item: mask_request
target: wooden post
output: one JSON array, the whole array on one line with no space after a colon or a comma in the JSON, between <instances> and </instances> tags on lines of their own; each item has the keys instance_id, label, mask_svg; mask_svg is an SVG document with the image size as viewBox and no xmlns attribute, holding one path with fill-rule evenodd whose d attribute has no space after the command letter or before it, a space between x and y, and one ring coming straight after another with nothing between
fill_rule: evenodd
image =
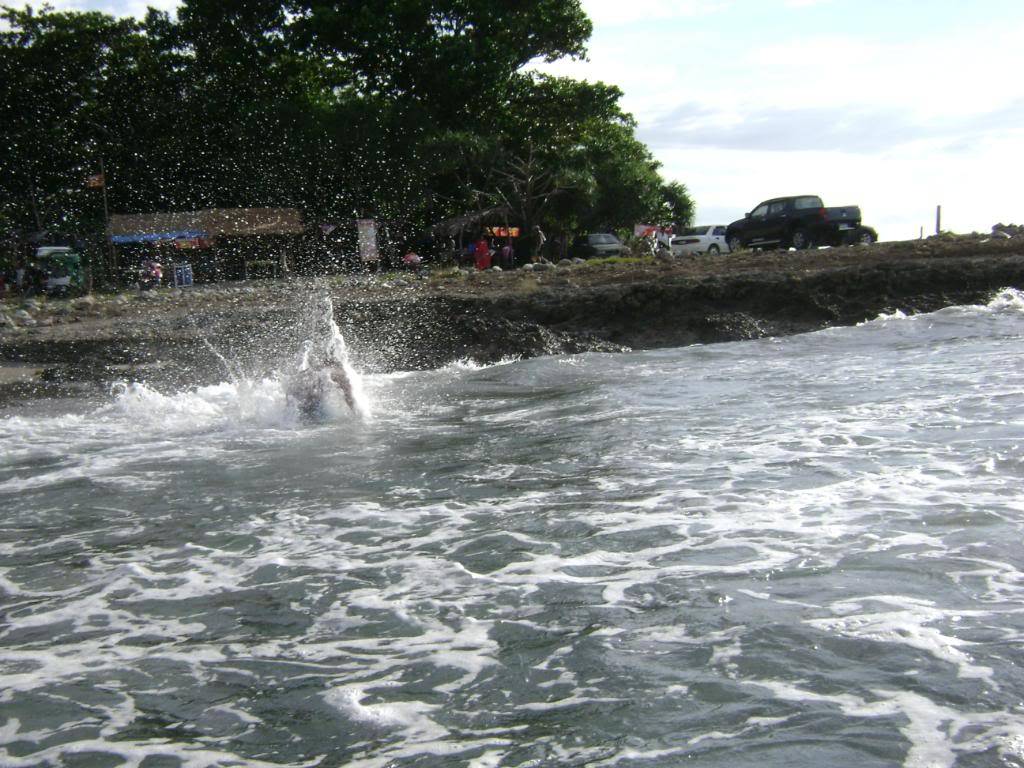
<instances>
[{"instance_id":1,"label":"wooden post","mask_svg":"<svg viewBox=\"0 0 1024 768\"><path fill-rule=\"evenodd\" d=\"M112 239L107 191L107 183L104 165L102 156L100 156L99 163L104 214L105 236L111 267L111 273L110 277L116 282L117 270L117 256Z\"/></svg>"},{"instance_id":2,"label":"wooden post","mask_svg":"<svg viewBox=\"0 0 1024 768\"><path fill-rule=\"evenodd\" d=\"M936 235L941 234L941 205L938 205L936 211Z\"/></svg>"}]
</instances>

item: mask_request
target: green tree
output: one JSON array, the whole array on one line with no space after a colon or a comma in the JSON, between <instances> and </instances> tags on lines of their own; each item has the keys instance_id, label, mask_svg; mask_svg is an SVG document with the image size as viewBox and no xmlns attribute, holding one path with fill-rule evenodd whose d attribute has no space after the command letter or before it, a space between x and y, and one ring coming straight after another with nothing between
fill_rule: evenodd
<instances>
[{"instance_id":1,"label":"green tree","mask_svg":"<svg viewBox=\"0 0 1024 768\"><path fill-rule=\"evenodd\" d=\"M673 224L678 230L692 225L694 213L694 203L685 186L678 182L670 182L660 187L662 201L661 213L656 222L660 224Z\"/></svg>"},{"instance_id":2,"label":"green tree","mask_svg":"<svg viewBox=\"0 0 1024 768\"><path fill-rule=\"evenodd\" d=\"M582 56L593 26L576 0L523 0L513 3L496 0L355 0L343 4L298 0L292 7L296 17L291 37L296 45L314 53L330 63L332 85L391 98L417 101L435 122L442 127L466 126L476 127L479 117L500 103L506 80L535 58L551 61L567 56Z\"/></svg>"},{"instance_id":3,"label":"green tree","mask_svg":"<svg viewBox=\"0 0 1024 768\"><path fill-rule=\"evenodd\" d=\"M99 13L35 13L29 8L22 10L2 8L0 19L6 28L0 35L0 117L6 148L0 182L3 186L2 208L6 219L16 224L63 228L76 226L88 212L89 206L81 193L85 175L96 171L100 153L118 138L107 140L102 128L105 106L102 96L118 69L118 63L126 47L131 47L140 29L134 20L116 20Z\"/></svg>"},{"instance_id":4,"label":"green tree","mask_svg":"<svg viewBox=\"0 0 1024 768\"><path fill-rule=\"evenodd\" d=\"M649 151L635 138L635 122L620 107L621 92L614 86L532 74L524 69L531 61L583 55L592 26L576 0L349 0L344 3L294 0L185 0L175 18L151 10L143 20L117 19L101 13L0 9L0 133L8 150L0 183L0 221L10 226L80 227L98 224L99 198L82 190L82 180L104 161L114 211L155 211L220 206L297 205L316 221L374 215L410 232L443 218L499 205L511 211L521 225L542 224L556 229L625 227L637 220L684 221L693 209L684 186L664 184Z\"/></svg>"},{"instance_id":5,"label":"green tree","mask_svg":"<svg viewBox=\"0 0 1024 768\"><path fill-rule=\"evenodd\" d=\"M618 106L622 93L616 86L521 72L508 81L504 103L495 115L494 145L486 159L473 154L462 156L476 164L476 175L462 168L465 186L489 191L490 201L509 207L528 230L534 223L560 230L629 228L638 221L661 220L673 215L666 207L658 165L646 147L634 137L635 121ZM684 188L678 185L676 202L682 205L687 198Z\"/></svg>"}]
</instances>

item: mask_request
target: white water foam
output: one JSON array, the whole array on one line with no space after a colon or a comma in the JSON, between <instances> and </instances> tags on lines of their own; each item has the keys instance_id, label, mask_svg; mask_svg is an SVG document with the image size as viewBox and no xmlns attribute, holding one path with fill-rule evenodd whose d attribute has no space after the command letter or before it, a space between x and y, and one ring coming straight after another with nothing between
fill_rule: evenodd
<instances>
[{"instance_id":1,"label":"white water foam","mask_svg":"<svg viewBox=\"0 0 1024 768\"><path fill-rule=\"evenodd\" d=\"M1018 572L963 522L970 515L988 515L1001 532L1018 525L1016 425L1010 422L995 454L986 448L994 430L967 436L981 417L1012 421L990 406L1017 386L1004 375L971 392L957 380L945 389L871 383L878 372L845 364L847 329L834 337L782 343L787 359L773 358L770 343L631 356L642 393L621 382L621 357L602 374L598 358L529 362L482 375L472 366L370 379L389 403L398 389L413 407L384 412L371 436L398 458L361 464L381 480L371 487L331 454L331 485L308 489L306 475L294 480L298 497L253 498L232 518L208 488L196 491L212 537L202 545L168 541L166 529L88 558L76 588L44 590L14 565L0 576L18 602L8 631L53 631L53 647L5 650L14 697L59 691L81 679L105 679L120 699L81 715L103 723L102 738L83 737L64 748L133 755L136 749L223 764L256 762L183 744L163 745L123 738L122 729L147 713L128 673L170 663L181 669L158 684L186 689L237 676L270 699L289 674L325 685L314 692L355 733L346 765L366 767L459 754L448 762L494 765L532 738L551 764L669 762L717 745L771 737L774 725L787 723L776 743L816 739L804 720L778 710L833 710L909 741L906 766L953 766L957 756L995 749L1019 761L1020 715L987 696L999 674L990 670L1020 637L990 601L1020 605L1024 587ZM151 448L164 456L207 451L225 434L273 432L271 459L279 460L278 435L305 431L290 421L282 380L273 377L165 395L141 384L95 414L29 426L56 458L69 441L83 452L100 446L111 462ZM872 659L849 659L867 678L846 695L821 694L802 678L801 659L819 658L811 642L786 654L795 679L760 685L757 632L776 628L870 647L898 666L894 688L872 677ZM944 573L968 608L934 606L918 597L863 588L870 564L935 566L929 588L948 588L938 564L950 557ZM687 722L686 710L717 717L730 707L701 698L709 687L725 693L759 686L776 694L758 702L778 716ZM650 714L637 701L677 707L679 747L644 748L621 728L642 728ZM46 543L13 536L2 551L10 561L84 545L71 530ZM717 389L703 400L694 394L696 377L749 377L753 366L760 381L737 394L731 411ZM290 633L276 623L264 634L232 619L248 600L295 623ZM266 726L255 701L242 697L215 704L248 727ZM603 722L616 744L575 745L604 707L616 714ZM934 661L941 670L908 695L898 691L899 676ZM55 735L7 722L6 732L37 744ZM540 714L564 719L567 736L532 727ZM198 614L168 620L159 606L194 606ZM991 625L1000 627L1001 652L976 632ZM805 369L788 357L810 348L817 368ZM965 687L948 701L936 693L946 679ZM64 751L32 753L34 762L61 763ZM204 635L204 622L226 621L232 632ZM434 430L423 426L446 406L453 415ZM171 421L147 413L163 407L173 413ZM606 422L617 432L587 431ZM124 457L108 446L127 441ZM53 578L74 578L63 565ZM988 648L985 662L969 655Z\"/></svg>"},{"instance_id":2,"label":"white water foam","mask_svg":"<svg viewBox=\"0 0 1024 768\"><path fill-rule=\"evenodd\" d=\"M909 315L898 309L890 313L882 312L873 320L858 323L856 327L873 326L880 326L884 327L894 321L916 320L928 322L932 319L952 315L960 316L1004 314L1013 315L1024 313L1024 291L1013 288L1005 288L996 292L986 304L953 306L942 309L935 312L918 315L913 314Z\"/></svg>"},{"instance_id":3,"label":"white water foam","mask_svg":"<svg viewBox=\"0 0 1024 768\"><path fill-rule=\"evenodd\" d=\"M983 711L965 712L938 704L927 697L912 691L872 690L873 700L851 694L819 694L791 682L762 681L755 684L771 691L778 699L791 702L801 708L814 708L821 705L835 707L848 717L866 719L902 717L906 722L899 730L911 745L902 764L904 768L953 768L960 754L978 754L995 748L1002 757L1020 761L1024 745L1024 714L1000 711Z\"/></svg>"},{"instance_id":4,"label":"white water foam","mask_svg":"<svg viewBox=\"0 0 1024 768\"><path fill-rule=\"evenodd\" d=\"M973 644L962 639L944 633L933 625L940 622L958 623L964 617L983 618L990 616L992 612L980 610L968 611L937 608L931 601L891 595L859 597L857 601L841 601L831 607L839 616L832 618L807 620L807 624L823 631L871 641L900 644L922 651L955 667L959 677L981 679L994 688L998 688L991 668L975 664L967 651ZM864 603L878 604L893 609L868 612L864 610Z\"/></svg>"},{"instance_id":5,"label":"white water foam","mask_svg":"<svg viewBox=\"0 0 1024 768\"><path fill-rule=\"evenodd\" d=\"M1012 288L1006 288L997 293L986 305L977 308L998 312L1007 311L1015 313L1024 313L1024 291Z\"/></svg>"}]
</instances>

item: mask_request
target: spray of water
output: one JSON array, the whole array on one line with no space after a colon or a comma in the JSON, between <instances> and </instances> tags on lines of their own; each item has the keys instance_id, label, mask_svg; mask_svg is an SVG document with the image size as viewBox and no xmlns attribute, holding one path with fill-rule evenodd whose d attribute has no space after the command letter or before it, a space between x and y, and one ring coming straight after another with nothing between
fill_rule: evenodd
<instances>
[{"instance_id":1,"label":"spray of water","mask_svg":"<svg viewBox=\"0 0 1024 768\"><path fill-rule=\"evenodd\" d=\"M147 384L136 382L117 382L111 388L115 410L141 425L148 424L160 429L202 429L217 425L238 425L287 426L305 422L325 422L356 418L363 420L371 418L370 400L365 390L362 375L351 365L347 343L334 318L333 303L324 291L301 302L299 306L313 308L300 314L285 335L291 337L290 354L270 370L251 370L222 351L202 332L199 338L224 368L227 378L223 383L169 394L162 393ZM275 354L277 349L267 349L267 354Z\"/></svg>"},{"instance_id":2,"label":"spray of water","mask_svg":"<svg viewBox=\"0 0 1024 768\"><path fill-rule=\"evenodd\" d=\"M200 338L204 345L213 353L223 366L229 378L233 382L238 382L245 378L243 373L237 363L233 364L212 344L204 333L200 330Z\"/></svg>"},{"instance_id":3,"label":"spray of water","mask_svg":"<svg viewBox=\"0 0 1024 768\"><path fill-rule=\"evenodd\" d=\"M289 399L304 416L332 416L337 414L337 399L342 398L349 411L361 418L369 418L371 413L361 377L351 364L347 344L335 320L333 303L325 293L315 300L313 321L309 337L303 342L298 363L293 372L285 375L285 386Z\"/></svg>"}]
</instances>

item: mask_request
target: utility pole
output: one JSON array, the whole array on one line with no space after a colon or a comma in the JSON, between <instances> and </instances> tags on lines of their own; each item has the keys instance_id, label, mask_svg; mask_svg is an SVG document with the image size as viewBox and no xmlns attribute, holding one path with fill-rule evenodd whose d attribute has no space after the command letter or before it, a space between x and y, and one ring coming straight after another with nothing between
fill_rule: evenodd
<instances>
[{"instance_id":1,"label":"utility pole","mask_svg":"<svg viewBox=\"0 0 1024 768\"><path fill-rule=\"evenodd\" d=\"M111 270L111 276L116 282L117 264L117 257L112 241L108 200L106 178L105 170L102 156L99 157L100 180L100 185L102 193L104 216L104 225L105 237Z\"/></svg>"},{"instance_id":2,"label":"utility pole","mask_svg":"<svg viewBox=\"0 0 1024 768\"><path fill-rule=\"evenodd\" d=\"M41 232L42 230L41 218L36 197L36 189L33 177L29 176L29 200L31 209L36 227L36 232Z\"/></svg>"},{"instance_id":3,"label":"utility pole","mask_svg":"<svg viewBox=\"0 0 1024 768\"><path fill-rule=\"evenodd\" d=\"M88 125L96 131L96 141L99 169L100 173L96 184L90 179L89 186L99 186L102 194L104 219L104 232L109 265L111 273L109 276L112 281L116 283L118 266L117 261L117 253L113 244L110 220L106 173L103 160L104 147L110 146L111 139L110 132L103 126L92 121L86 121ZM85 102L86 98L80 96Z\"/></svg>"}]
</instances>

